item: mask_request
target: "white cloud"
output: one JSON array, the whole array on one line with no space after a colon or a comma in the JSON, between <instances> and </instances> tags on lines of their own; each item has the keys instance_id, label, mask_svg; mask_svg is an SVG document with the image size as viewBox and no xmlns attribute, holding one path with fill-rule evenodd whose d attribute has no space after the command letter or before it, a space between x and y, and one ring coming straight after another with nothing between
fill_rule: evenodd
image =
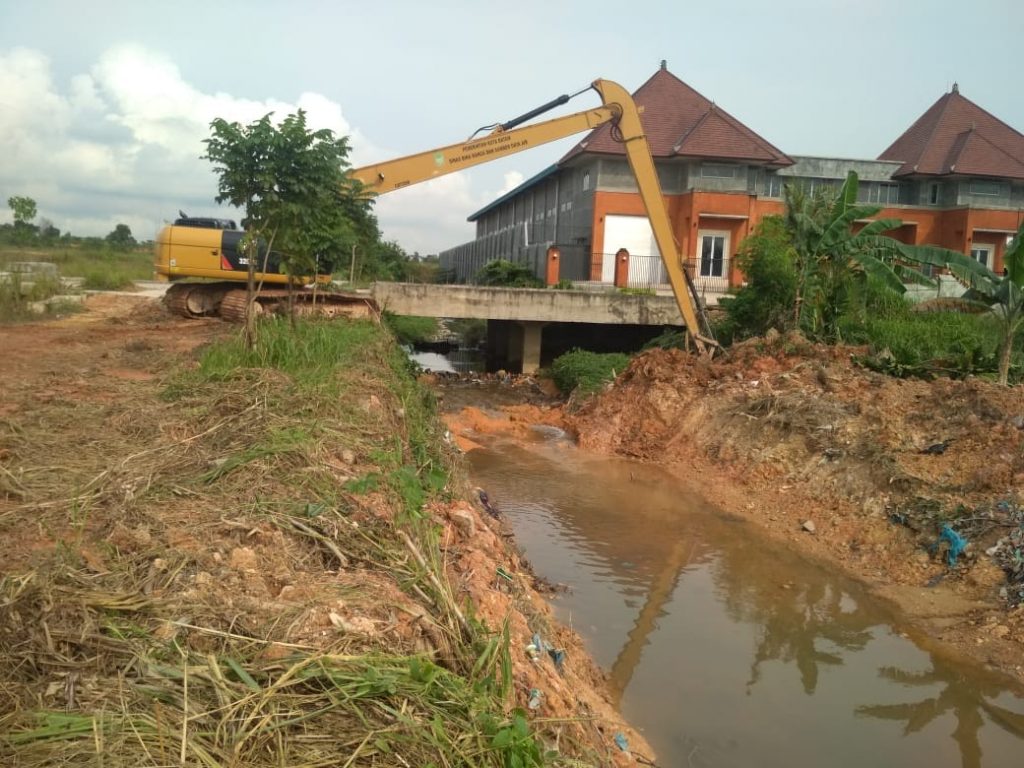
<instances>
[{"instance_id":1,"label":"white cloud","mask_svg":"<svg viewBox=\"0 0 1024 768\"><path fill-rule=\"evenodd\" d=\"M39 51L19 48L0 53L0 181L2 198L20 193L37 199L40 214L62 229L83 235L104 235L120 222L128 223L138 239L151 238L162 223L182 209L194 214L215 213L215 178L208 162L200 159L211 121L218 117L245 123L271 112L281 116L303 108L313 129L327 128L350 137L353 161L360 165L396 155L377 146L346 120L341 105L318 93L302 92L294 103L273 99L256 100L202 91L185 81L177 65L168 57L136 45L119 45L105 51L89 70L72 76L65 87L55 82L48 57ZM464 218L488 200L473 192L468 175L447 176L379 199L376 210L386 239L396 240L409 251L432 252L470 240L473 231ZM507 189L523 179L515 172L505 175Z\"/></svg>"},{"instance_id":2,"label":"white cloud","mask_svg":"<svg viewBox=\"0 0 1024 768\"><path fill-rule=\"evenodd\" d=\"M498 194L498 196L504 195L519 186L524 181L525 177L521 172L513 170L505 173L503 177L504 184Z\"/></svg>"}]
</instances>

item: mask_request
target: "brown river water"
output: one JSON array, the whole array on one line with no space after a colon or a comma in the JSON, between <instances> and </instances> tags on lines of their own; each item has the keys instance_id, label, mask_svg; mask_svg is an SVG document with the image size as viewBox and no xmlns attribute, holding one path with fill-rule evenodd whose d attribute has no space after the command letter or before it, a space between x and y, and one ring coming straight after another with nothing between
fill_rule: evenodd
<instances>
[{"instance_id":1,"label":"brown river water","mask_svg":"<svg viewBox=\"0 0 1024 768\"><path fill-rule=\"evenodd\" d=\"M569 589L552 599L558 618L582 635L596 661L607 671L624 715L658 750L658 765L691 767L918 766L1024 766L1024 693L1003 677L928 653L901 632L900 622L856 583L768 542L750 523L725 516L682 489L678 480L656 466L584 454L556 430L538 427L535 440L525 445L506 438L480 437L484 447L466 455L473 481L486 489L515 532L517 541L538 574Z\"/></svg>"}]
</instances>

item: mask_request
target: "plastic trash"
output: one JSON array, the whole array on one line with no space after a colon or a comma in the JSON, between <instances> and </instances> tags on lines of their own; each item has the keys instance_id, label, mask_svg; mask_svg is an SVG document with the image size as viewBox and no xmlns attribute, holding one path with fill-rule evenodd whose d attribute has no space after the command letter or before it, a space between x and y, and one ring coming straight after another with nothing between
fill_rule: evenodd
<instances>
[{"instance_id":1,"label":"plastic trash","mask_svg":"<svg viewBox=\"0 0 1024 768\"><path fill-rule=\"evenodd\" d=\"M614 736L614 742L619 749L623 752L628 754L629 750L628 742L623 733L617 732Z\"/></svg>"},{"instance_id":2,"label":"plastic trash","mask_svg":"<svg viewBox=\"0 0 1024 768\"><path fill-rule=\"evenodd\" d=\"M550 648L548 653L559 673L563 673L564 669L563 668L566 655L566 650Z\"/></svg>"},{"instance_id":3,"label":"plastic trash","mask_svg":"<svg viewBox=\"0 0 1024 768\"><path fill-rule=\"evenodd\" d=\"M955 566L958 556L965 550L968 541L954 531L948 523L944 523L940 531L939 542L946 541L950 544L946 557L947 563L950 567Z\"/></svg>"},{"instance_id":4,"label":"plastic trash","mask_svg":"<svg viewBox=\"0 0 1024 768\"><path fill-rule=\"evenodd\" d=\"M531 689L527 705L530 710L537 710L541 705L543 694L539 689L534 688Z\"/></svg>"},{"instance_id":5,"label":"plastic trash","mask_svg":"<svg viewBox=\"0 0 1024 768\"><path fill-rule=\"evenodd\" d=\"M535 643L530 643L532 644L527 645L525 649L526 656L528 657L530 661L535 663L540 659L539 650Z\"/></svg>"}]
</instances>

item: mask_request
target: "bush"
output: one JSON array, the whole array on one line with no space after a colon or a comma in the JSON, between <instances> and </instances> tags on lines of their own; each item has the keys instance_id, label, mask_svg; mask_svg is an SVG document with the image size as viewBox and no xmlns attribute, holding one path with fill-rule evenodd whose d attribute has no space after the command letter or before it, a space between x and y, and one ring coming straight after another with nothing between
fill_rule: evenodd
<instances>
[{"instance_id":1,"label":"bush","mask_svg":"<svg viewBox=\"0 0 1024 768\"><path fill-rule=\"evenodd\" d=\"M797 275L794 250L781 218L776 215L764 218L753 232L741 245L736 256L738 265L748 281L734 295L720 299L720 307L725 313L725 319L714 329L721 341L726 342L762 335L772 328L785 331L792 327L797 285Z\"/></svg>"},{"instance_id":2,"label":"bush","mask_svg":"<svg viewBox=\"0 0 1024 768\"><path fill-rule=\"evenodd\" d=\"M604 384L610 381L628 365L630 357L623 353L597 353L576 349L555 358L549 371L556 384L563 393L578 392L585 395L594 393L602 388Z\"/></svg>"},{"instance_id":3,"label":"bush","mask_svg":"<svg viewBox=\"0 0 1024 768\"><path fill-rule=\"evenodd\" d=\"M480 285L494 286L538 288L543 287L543 282L535 276L530 268L524 264L511 262L506 260L499 259L488 263L474 276L474 282Z\"/></svg>"}]
</instances>

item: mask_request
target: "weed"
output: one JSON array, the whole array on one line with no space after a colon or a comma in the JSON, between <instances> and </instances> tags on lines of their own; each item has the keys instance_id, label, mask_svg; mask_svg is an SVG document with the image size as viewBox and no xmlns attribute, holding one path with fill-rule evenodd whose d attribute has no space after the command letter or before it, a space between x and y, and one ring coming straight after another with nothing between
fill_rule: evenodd
<instances>
[{"instance_id":1,"label":"weed","mask_svg":"<svg viewBox=\"0 0 1024 768\"><path fill-rule=\"evenodd\" d=\"M0 279L0 322L15 322L68 313L67 305L71 302L48 303L41 313L38 308L40 303L60 294L63 289L59 278L44 273L34 274L25 274L13 273L8 277Z\"/></svg>"},{"instance_id":2,"label":"weed","mask_svg":"<svg viewBox=\"0 0 1024 768\"><path fill-rule=\"evenodd\" d=\"M577 349L562 355L554 360L550 369L552 377L559 389L566 393L575 392L585 395L595 392L625 369L629 362L629 356L622 353L596 353Z\"/></svg>"}]
</instances>

